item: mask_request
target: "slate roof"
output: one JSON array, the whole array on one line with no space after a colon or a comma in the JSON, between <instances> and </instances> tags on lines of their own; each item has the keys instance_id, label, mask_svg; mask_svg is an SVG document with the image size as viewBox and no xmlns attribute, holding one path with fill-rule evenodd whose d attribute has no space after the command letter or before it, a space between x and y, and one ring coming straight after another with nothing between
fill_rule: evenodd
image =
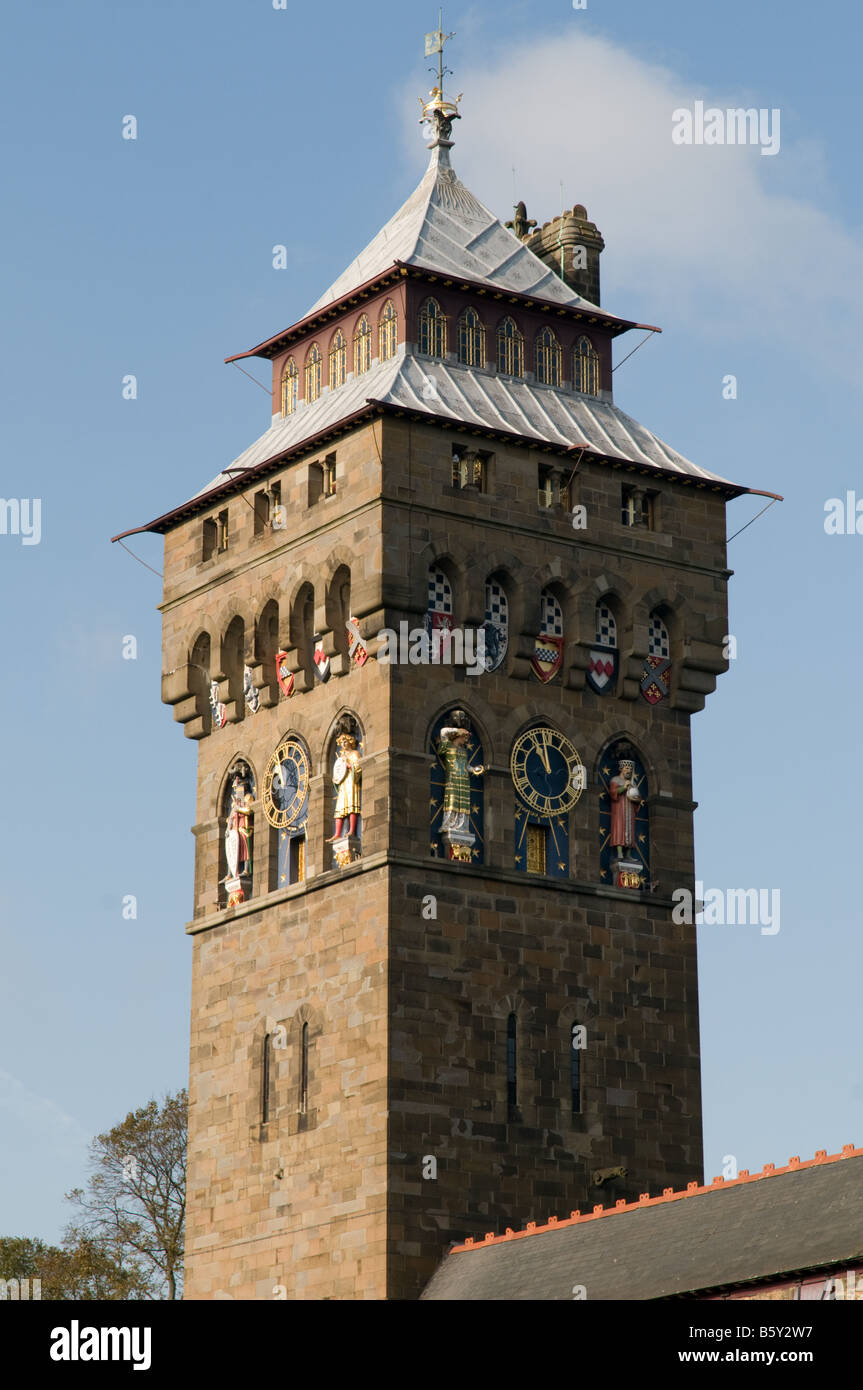
<instances>
[{"instance_id":1,"label":"slate roof","mask_svg":"<svg viewBox=\"0 0 863 1390\"><path fill-rule=\"evenodd\" d=\"M409 198L351 264L311 307L305 317L344 297L399 262L531 296L576 309L603 311L576 293L505 226L460 181L451 166L447 147L435 147L425 176Z\"/></svg>"},{"instance_id":2,"label":"slate roof","mask_svg":"<svg viewBox=\"0 0 863 1390\"><path fill-rule=\"evenodd\" d=\"M759 1175L742 1172L736 1180L703 1187L691 1183L690 1189L586 1215L453 1248L427 1286L421 1298L440 1301L573 1301L573 1285L585 1286L587 1300L655 1300L703 1292L806 1270L851 1264L863 1258L863 1150L849 1145L832 1157L822 1151L806 1164L792 1158L783 1170L768 1165Z\"/></svg>"},{"instance_id":3,"label":"slate roof","mask_svg":"<svg viewBox=\"0 0 863 1390\"><path fill-rule=\"evenodd\" d=\"M249 468L273 459L360 410L371 401L459 424L507 433L536 442L587 448L598 455L714 483L739 492L747 490L696 465L611 403L564 389L549 387L458 364L423 358L402 349L396 357L374 365L369 372L351 378L343 385L284 418L275 416L270 428L232 462L230 470ZM238 474L223 471L195 496L201 496Z\"/></svg>"}]
</instances>

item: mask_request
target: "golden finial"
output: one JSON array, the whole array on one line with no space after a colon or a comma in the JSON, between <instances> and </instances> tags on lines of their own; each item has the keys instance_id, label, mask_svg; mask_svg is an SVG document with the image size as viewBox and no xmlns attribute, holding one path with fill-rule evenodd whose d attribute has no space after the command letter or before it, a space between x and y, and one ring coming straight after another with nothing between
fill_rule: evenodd
<instances>
[{"instance_id":1,"label":"golden finial","mask_svg":"<svg viewBox=\"0 0 863 1390\"><path fill-rule=\"evenodd\" d=\"M445 43L454 37L454 33L444 33L442 25L442 10L439 10L439 24L437 30L425 34L425 57L438 55L437 82L425 100L420 98L422 112L420 123L431 123L433 138L430 144L430 149L439 144L449 145L453 120L460 119L458 104L462 98L461 92L454 102L445 100L443 93L444 77L453 73L444 66L443 56Z\"/></svg>"}]
</instances>

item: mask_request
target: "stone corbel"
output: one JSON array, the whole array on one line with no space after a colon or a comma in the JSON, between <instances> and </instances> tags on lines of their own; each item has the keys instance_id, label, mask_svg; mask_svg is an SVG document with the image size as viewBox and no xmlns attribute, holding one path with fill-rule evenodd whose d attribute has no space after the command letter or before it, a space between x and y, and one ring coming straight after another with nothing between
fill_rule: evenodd
<instances>
[{"instance_id":1,"label":"stone corbel","mask_svg":"<svg viewBox=\"0 0 863 1390\"><path fill-rule=\"evenodd\" d=\"M173 670L162 675L161 697L163 702L173 707L175 721L183 724L185 736L194 739L201 739L206 733L203 702L202 697L194 689L195 682L194 669L188 662Z\"/></svg>"},{"instance_id":2,"label":"stone corbel","mask_svg":"<svg viewBox=\"0 0 863 1390\"><path fill-rule=\"evenodd\" d=\"M707 696L715 690L717 676L728 670L729 662L720 644L698 640L684 641L682 655L679 661L671 703L673 707L689 712L696 712L704 708Z\"/></svg>"},{"instance_id":3,"label":"stone corbel","mask_svg":"<svg viewBox=\"0 0 863 1390\"><path fill-rule=\"evenodd\" d=\"M619 694L620 698L632 701L638 698L647 654L646 649L643 651L633 648L626 652L620 651L619 656L620 675Z\"/></svg>"},{"instance_id":4,"label":"stone corbel","mask_svg":"<svg viewBox=\"0 0 863 1390\"><path fill-rule=\"evenodd\" d=\"M531 663L536 649L536 633L530 633L522 632L517 635L515 643L515 652L512 664L511 674L513 678L527 680L532 677L533 671Z\"/></svg>"},{"instance_id":5,"label":"stone corbel","mask_svg":"<svg viewBox=\"0 0 863 1390\"><path fill-rule=\"evenodd\" d=\"M566 678L566 686L570 689L584 689L586 682L586 673L589 667L592 645L579 642L566 643L564 658L564 666L569 668Z\"/></svg>"}]
</instances>

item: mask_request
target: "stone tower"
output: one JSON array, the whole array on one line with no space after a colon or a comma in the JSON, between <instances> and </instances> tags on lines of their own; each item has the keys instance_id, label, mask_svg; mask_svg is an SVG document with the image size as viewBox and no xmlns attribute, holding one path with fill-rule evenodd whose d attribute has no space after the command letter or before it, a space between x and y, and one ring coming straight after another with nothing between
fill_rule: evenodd
<instances>
[{"instance_id":1,"label":"stone tower","mask_svg":"<svg viewBox=\"0 0 863 1390\"><path fill-rule=\"evenodd\" d=\"M694 886L690 721L726 666L725 501L745 491L691 463L612 403L612 340L637 325L589 302L485 208L454 174L449 154L457 108L435 91L425 109L432 160L419 186L381 232L298 322L245 354L272 361L272 421L266 432L204 489L145 528L165 535L163 698L199 749L194 895L186 1298L416 1298L450 1242L702 1179L695 926L673 921L673 889Z\"/></svg>"}]
</instances>

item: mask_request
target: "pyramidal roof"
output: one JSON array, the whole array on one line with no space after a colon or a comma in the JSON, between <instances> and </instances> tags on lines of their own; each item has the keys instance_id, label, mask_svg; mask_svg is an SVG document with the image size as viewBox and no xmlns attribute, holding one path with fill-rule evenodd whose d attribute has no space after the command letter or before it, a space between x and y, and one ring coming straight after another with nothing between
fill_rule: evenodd
<instances>
[{"instance_id":1,"label":"pyramidal roof","mask_svg":"<svg viewBox=\"0 0 863 1390\"><path fill-rule=\"evenodd\" d=\"M305 318L338 301L399 262L568 306L606 313L576 293L492 214L459 179L452 168L447 145L435 144L426 174L414 192L353 262L310 308Z\"/></svg>"}]
</instances>

